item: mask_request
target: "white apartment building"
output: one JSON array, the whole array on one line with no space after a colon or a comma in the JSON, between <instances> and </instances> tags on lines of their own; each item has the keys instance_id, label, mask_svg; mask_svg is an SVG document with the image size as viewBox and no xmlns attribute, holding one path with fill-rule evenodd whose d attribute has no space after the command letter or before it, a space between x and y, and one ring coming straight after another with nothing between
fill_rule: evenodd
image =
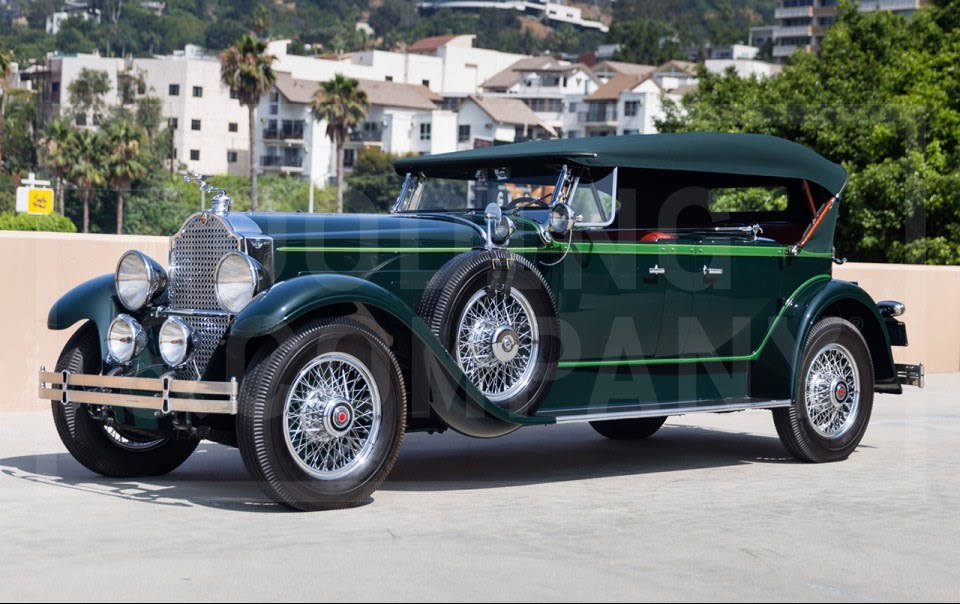
<instances>
[{"instance_id":1,"label":"white apartment building","mask_svg":"<svg viewBox=\"0 0 960 604\"><path fill-rule=\"evenodd\" d=\"M161 99L163 116L174 130L173 158L176 165L185 164L188 170L211 174L249 175L249 140L248 111L220 81L220 63L216 57L203 55L195 50L186 53L149 59L134 59L133 68L144 74L149 93Z\"/></svg>"},{"instance_id":2,"label":"white apartment building","mask_svg":"<svg viewBox=\"0 0 960 604\"><path fill-rule=\"evenodd\" d=\"M583 18L583 9L559 2L552 2L548 0L420 0L417 5L422 12L431 13L440 10L456 10L468 12L476 12L483 9L507 10L520 14L526 14L555 26L565 24L570 25L578 29L605 33L609 31L608 27L600 21Z\"/></svg>"},{"instance_id":3,"label":"white apartment building","mask_svg":"<svg viewBox=\"0 0 960 604\"><path fill-rule=\"evenodd\" d=\"M500 143L557 137L558 131L547 124L522 100L505 96L490 96L470 95L459 107L457 113L457 149L461 150Z\"/></svg>"},{"instance_id":4,"label":"white apartment building","mask_svg":"<svg viewBox=\"0 0 960 604\"><path fill-rule=\"evenodd\" d=\"M260 158L260 172L300 175L318 184L334 181L336 173L335 147L326 134L326 122L313 120L311 102L320 87L320 81L295 78L290 73L280 72L274 85L263 98L258 108L258 154ZM345 166L349 171L361 149L370 147L397 154L434 154L456 150L457 114L439 108L441 97L424 86L376 80L358 79L360 89L366 93L370 107L364 122L351 136L345 148Z\"/></svg>"},{"instance_id":5,"label":"white apartment building","mask_svg":"<svg viewBox=\"0 0 960 604\"><path fill-rule=\"evenodd\" d=\"M604 83L592 70L584 65L560 61L548 56L523 58L484 82L480 87L486 97L507 97L519 100L532 110L542 123L543 128L560 136L565 132L577 128L576 120L570 117L576 114L568 106L578 104L588 95L596 91Z\"/></svg>"}]
</instances>

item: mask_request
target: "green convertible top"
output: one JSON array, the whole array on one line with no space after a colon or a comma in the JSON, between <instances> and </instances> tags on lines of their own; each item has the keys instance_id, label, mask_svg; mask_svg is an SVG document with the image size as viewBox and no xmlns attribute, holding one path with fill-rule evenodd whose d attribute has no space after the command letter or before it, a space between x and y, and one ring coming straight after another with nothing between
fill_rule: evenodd
<instances>
[{"instance_id":1,"label":"green convertible top","mask_svg":"<svg viewBox=\"0 0 960 604\"><path fill-rule=\"evenodd\" d=\"M556 139L495 146L450 153L401 159L393 162L397 173L417 172L437 176L449 175L451 171L474 167L491 167L521 163L566 163L592 167L619 167L751 175L803 179L819 184L833 194L840 193L848 176L843 168L801 145L773 136L754 134L704 132L700 133L662 134Z\"/></svg>"}]
</instances>

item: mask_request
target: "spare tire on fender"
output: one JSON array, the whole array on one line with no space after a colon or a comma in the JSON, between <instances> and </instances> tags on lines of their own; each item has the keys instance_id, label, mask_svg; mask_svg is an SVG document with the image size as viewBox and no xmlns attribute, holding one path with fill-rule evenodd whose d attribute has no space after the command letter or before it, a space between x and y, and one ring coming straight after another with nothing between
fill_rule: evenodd
<instances>
[{"instance_id":1,"label":"spare tire on fender","mask_svg":"<svg viewBox=\"0 0 960 604\"><path fill-rule=\"evenodd\" d=\"M418 312L475 386L495 404L514 414L533 414L548 394L560 353L558 312L555 299L544 278L529 260L503 249L476 249L451 259L429 281L422 296Z\"/></svg>"}]
</instances>

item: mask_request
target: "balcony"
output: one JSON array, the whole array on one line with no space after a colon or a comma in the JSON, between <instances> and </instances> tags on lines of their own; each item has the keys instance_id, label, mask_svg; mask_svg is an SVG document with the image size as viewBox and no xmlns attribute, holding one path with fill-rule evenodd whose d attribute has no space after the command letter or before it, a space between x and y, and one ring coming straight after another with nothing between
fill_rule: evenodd
<instances>
[{"instance_id":1,"label":"balcony","mask_svg":"<svg viewBox=\"0 0 960 604\"><path fill-rule=\"evenodd\" d=\"M303 140L305 125L304 121L284 120L279 127L267 128L263 130L263 140Z\"/></svg>"},{"instance_id":2,"label":"balcony","mask_svg":"<svg viewBox=\"0 0 960 604\"><path fill-rule=\"evenodd\" d=\"M807 52L812 52L812 45L808 44L804 45L778 45L773 47L773 56L776 58L783 58L791 56L795 51L800 50Z\"/></svg>"},{"instance_id":3,"label":"balcony","mask_svg":"<svg viewBox=\"0 0 960 604\"><path fill-rule=\"evenodd\" d=\"M859 10L863 12L868 12L877 10L884 11L911 11L919 9L921 4L920 0L861 0L859 4Z\"/></svg>"},{"instance_id":4,"label":"balcony","mask_svg":"<svg viewBox=\"0 0 960 604\"><path fill-rule=\"evenodd\" d=\"M383 129L365 129L350 132L349 139L351 142L370 143L381 143L383 139Z\"/></svg>"},{"instance_id":5,"label":"balcony","mask_svg":"<svg viewBox=\"0 0 960 604\"><path fill-rule=\"evenodd\" d=\"M813 15L813 6L801 6L799 7L776 8L774 14L774 18L778 20L784 19L810 17Z\"/></svg>"},{"instance_id":6,"label":"balcony","mask_svg":"<svg viewBox=\"0 0 960 604\"><path fill-rule=\"evenodd\" d=\"M262 157L260 163L262 168L266 170L270 170L290 172L301 172L303 168L303 154L293 155L288 155L267 155Z\"/></svg>"},{"instance_id":7,"label":"balcony","mask_svg":"<svg viewBox=\"0 0 960 604\"><path fill-rule=\"evenodd\" d=\"M599 105L591 107L586 111L578 113L578 122L582 124L615 124L618 118L618 114L616 106L610 105Z\"/></svg>"},{"instance_id":8,"label":"balcony","mask_svg":"<svg viewBox=\"0 0 960 604\"><path fill-rule=\"evenodd\" d=\"M782 38L807 37L812 35L812 25L803 25L799 26L777 27L774 31L774 38Z\"/></svg>"}]
</instances>

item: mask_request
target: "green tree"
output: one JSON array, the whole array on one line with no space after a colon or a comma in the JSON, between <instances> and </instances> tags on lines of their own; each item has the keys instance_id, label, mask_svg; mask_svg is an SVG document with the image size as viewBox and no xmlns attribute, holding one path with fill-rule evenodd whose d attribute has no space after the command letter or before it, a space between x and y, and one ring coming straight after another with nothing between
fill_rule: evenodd
<instances>
[{"instance_id":1,"label":"green tree","mask_svg":"<svg viewBox=\"0 0 960 604\"><path fill-rule=\"evenodd\" d=\"M83 129L77 131L67 139L72 147L72 157L74 162L67 171L67 180L78 190L83 204L82 227L84 233L89 233L90 217L89 207L91 198L96 194L98 188L103 186L106 181L106 173L104 169L105 150L104 139L98 131Z\"/></svg>"},{"instance_id":2,"label":"green tree","mask_svg":"<svg viewBox=\"0 0 960 604\"><path fill-rule=\"evenodd\" d=\"M92 117L92 122L95 126L101 121L104 105L104 96L112 89L108 73L104 71L87 68L82 68L77 77L68 87L69 101L72 110L75 116Z\"/></svg>"},{"instance_id":3,"label":"green tree","mask_svg":"<svg viewBox=\"0 0 960 604\"><path fill-rule=\"evenodd\" d=\"M243 36L233 45L220 54L221 70L221 80L225 86L237 92L240 103L248 108L248 123L250 147L250 176L251 182L250 193L253 212L257 210L257 177L256 110L262 96L275 83L276 75L272 67L275 57L266 53L267 44L248 34Z\"/></svg>"},{"instance_id":4,"label":"green tree","mask_svg":"<svg viewBox=\"0 0 960 604\"><path fill-rule=\"evenodd\" d=\"M607 42L621 45L613 57L617 60L634 63L658 65L669 60L683 58L681 45L676 31L664 22L645 19L633 19L614 23L607 36Z\"/></svg>"},{"instance_id":5,"label":"green tree","mask_svg":"<svg viewBox=\"0 0 960 604\"><path fill-rule=\"evenodd\" d=\"M837 23L827 31L820 56L797 53L781 75L771 79L740 79L732 72L711 75L702 71L698 90L684 97L681 105L668 108L667 117L657 125L663 131L739 131L772 134L799 142L844 165L851 176L843 195L836 240L838 251L852 259L866 261L948 263L960 259L960 117L960 80L954 76L960 57L960 20L954 21L944 12L955 5L920 9L909 19L887 12L861 13L851 1L841 2Z\"/></svg>"},{"instance_id":6,"label":"green tree","mask_svg":"<svg viewBox=\"0 0 960 604\"><path fill-rule=\"evenodd\" d=\"M149 171L149 159L146 155L146 135L143 129L126 121L114 121L104 129L105 149L105 160L103 167L105 183L117 191L117 214L116 218L117 234L122 234L124 214L124 191L128 190L133 181L143 178Z\"/></svg>"},{"instance_id":7,"label":"green tree","mask_svg":"<svg viewBox=\"0 0 960 604\"><path fill-rule=\"evenodd\" d=\"M337 167L337 213L343 213L344 157L344 145L351 131L361 124L368 109L367 93L360 89L358 81L337 73L333 79L323 82L311 102L311 109L314 120L326 123L326 135L335 144Z\"/></svg>"},{"instance_id":8,"label":"green tree","mask_svg":"<svg viewBox=\"0 0 960 604\"><path fill-rule=\"evenodd\" d=\"M65 215L65 200L64 181L70 169L76 162L75 156L76 146L72 140L77 130L70 125L59 120L54 120L48 125L44 134L39 143L39 152L40 158L44 165L53 172L56 178L56 194L61 215Z\"/></svg>"},{"instance_id":9,"label":"green tree","mask_svg":"<svg viewBox=\"0 0 960 604\"><path fill-rule=\"evenodd\" d=\"M0 49L0 94L2 94L2 98L0 98L0 169L2 169L3 163L3 142L5 130L6 116L6 109L8 94L8 87L7 83L11 74L13 59L13 53L4 49Z\"/></svg>"},{"instance_id":10,"label":"green tree","mask_svg":"<svg viewBox=\"0 0 960 604\"><path fill-rule=\"evenodd\" d=\"M382 152L374 147L360 151L351 173L345 178L350 187L349 201L351 206L365 206L375 211L385 212L391 209L398 193L402 180L396 173L393 167L393 161L399 157L393 154Z\"/></svg>"}]
</instances>

